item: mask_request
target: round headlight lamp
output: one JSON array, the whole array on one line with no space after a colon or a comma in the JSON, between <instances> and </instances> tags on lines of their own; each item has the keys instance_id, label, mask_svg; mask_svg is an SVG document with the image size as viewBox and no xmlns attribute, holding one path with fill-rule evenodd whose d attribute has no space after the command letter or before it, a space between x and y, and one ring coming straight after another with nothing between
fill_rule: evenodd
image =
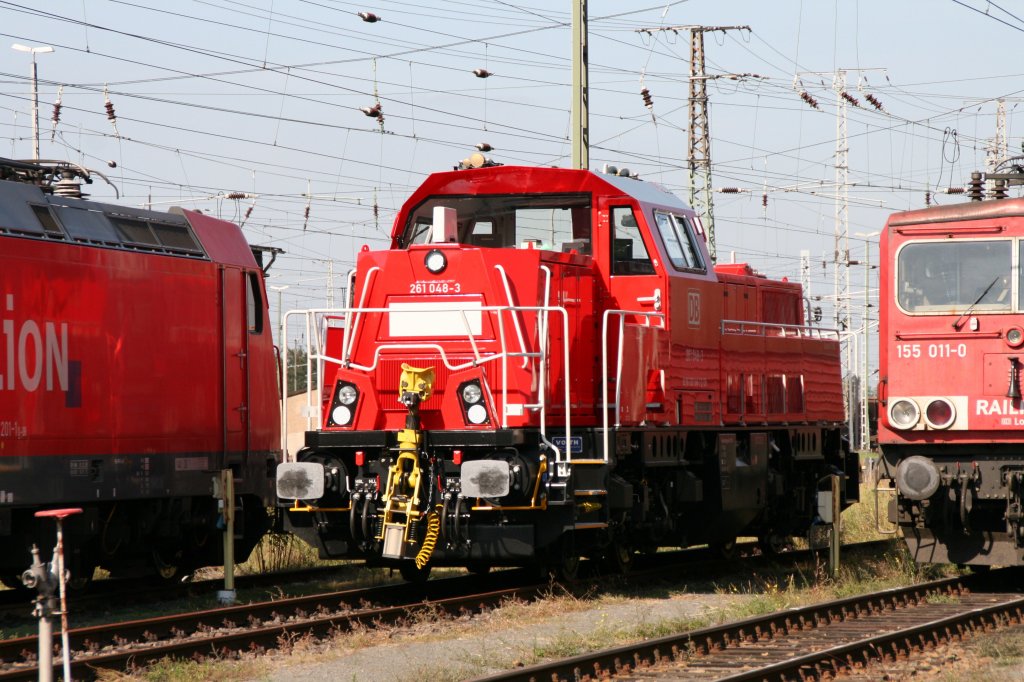
<instances>
[{"instance_id":1,"label":"round headlight lamp","mask_svg":"<svg viewBox=\"0 0 1024 682\"><path fill-rule=\"evenodd\" d=\"M890 423L896 428L903 430L914 428L920 419L920 410L914 401L907 399L897 399L890 404L889 413Z\"/></svg>"},{"instance_id":2,"label":"round headlight lamp","mask_svg":"<svg viewBox=\"0 0 1024 682\"><path fill-rule=\"evenodd\" d=\"M462 390L462 397L465 403L472 405L480 402L482 395L481 387L475 383L469 383L464 386Z\"/></svg>"},{"instance_id":3,"label":"round headlight lamp","mask_svg":"<svg viewBox=\"0 0 1024 682\"><path fill-rule=\"evenodd\" d=\"M352 418L352 413L350 409L344 405L340 405L335 407L331 414L331 418L335 425L344 426L350 422Z\"/></svg>"},{"instance_id":4,"label":"round headlight lamp","mask_svg":"<svg viewBox=\"0 0 1024 682\"><path fill-rule=\"evenodd\" d=\"M467 417L470 423L477 425L485 423L487 420L487 409L481 404L474 404L469 407L467 411Z\"/></svg>"},{"instance_id":5,"label":"round headlight lamp","mask_svg":"<svg viewBox=\"0 0 1024 682\"><path fill-rule=\"evenodd\" d=\"M925 417L928 424L935 429L944 429L949 427L954 422L956 414L952 403L942 397L929 402L925 410Z\"/></svg>"},{"instance_id":6,"label":"round headlight lamp","mask_svg":"<svg viewBox=\"0 0 1024 682\"><path fill-rule=\"evenodd\" d=\"M447 268L447 259L442 251L434 249L427 253L424 260L424 264L427 270L433 274L440 274Z\"/></svg>"},{"instance_id":7,"label":"round headlight lamp","mask_svg":"<svg viewBox=\"0 0 1024 682\"><path fill-rule=\"evenodd\" d=\"M337 401L343 405L351 405L357 400L358 392L354 386L347 384L340 387L337 392Z\"/></svg>"},{"instance_id":8,"label":"round headlight lamp","mask_svg":"<svg viewBox=\"0 0 1024 682\"><path fill-rule=\"evenodd\" d=\"M1014 327L1007 330L1005 339L1008 345L1015 348L1024 344L1024 330Z\"/></svg>"}]
</instances>

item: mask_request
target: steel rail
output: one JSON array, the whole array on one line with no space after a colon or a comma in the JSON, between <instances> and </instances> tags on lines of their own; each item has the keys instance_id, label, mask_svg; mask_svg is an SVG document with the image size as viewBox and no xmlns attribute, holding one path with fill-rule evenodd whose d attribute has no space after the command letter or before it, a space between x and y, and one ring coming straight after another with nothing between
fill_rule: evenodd
<instances>
[{"instance_id":1,"label":"steel rail","mask_svg":"<svg viewBox=\"0 0 1024 682\"><path fill-rule=\"evenodd\" d=\"M282 599L120 623L78 628L69 632L73 676L77 679L92 679L100 668L127 668L168 657L216 656L230 652L275 648L295 637L343 632L358 624L397 623L417 609L431 609L447 613L475 612L513 598L539 599L552 588L550 583L529 582L525 571L506 571L483 576L463 576L429 581L421 585L404 583ZM15 680L35 680L38 673L35 658L37 638L32 636L0 641L0 682ZM651 560L671 560L628 576L640 583L659 577L677 578L680 566L710 570L728 562L707 560L702 549L652 556ZM788 552L775 557L750 557L745 562L807 559L812 550ZM874 551L891 541L859 543L847 547ZM599 583L608 576L578 582L580 588ZM471 592L484 586L485 592Z\"/></svg>"},{"instance_id":2,"label":"steel rail","mask_svg":"<svg viewBox=\"0 0 1024 682\"><path fill-rule=\"evenodd\" d=\"M533 682L559 680L608 679L642 668L646 679L655 677L655 666L694 655L693 661L699 661L702 654L733 649L741 642L769 641L792 631L817 628L852 617L866 609L874 613L891 610L902 604L923 602L930 596L959 594L984 576L962 576L845 598L667 636L477 678L471 682ZM759 680L817 679L823 669L831 672L840 665L850 666L856 651L863 658L875 647L922 636L928 625L916 624L910 628L864 639L855 644L845 644L763 667L751 664L757 654L743 659L742 665L750 669L722 678L734 682ZM956 629L956 621L1003 609L1020 612L1024 603L1015 602L970 611L934 621L941 627ZM686 670L675 668L665 678L678 679ZM704 679L716 679L705 671L700 676Z\"/></svg>"}]
</instances>

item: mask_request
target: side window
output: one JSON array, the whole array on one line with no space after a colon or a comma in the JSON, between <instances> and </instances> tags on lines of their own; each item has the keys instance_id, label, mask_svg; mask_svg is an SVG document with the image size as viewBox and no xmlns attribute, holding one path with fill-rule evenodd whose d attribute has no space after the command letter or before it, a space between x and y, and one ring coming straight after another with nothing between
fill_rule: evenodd
<instances>
[{"instance_id":1,"label":"side window","mask_svg":"<svg viewBox=\"0 0 1024 682\"><path fill-rule=\"evenodd\" d=\"M263 333L263 309L261 292L259 279L256 273L248 273L246 280L246 305L247 329L250 333L259 334Z\"/></svg>"},{"instance_id":2,"label":"side window","mask_svg":"<svg viewBox=\"0 0 1024 682\"><path fill-rule=\"evenodd\" d=\"M639 275L654 274L655 271L648 252L642 238L635 215L631 207L613 207L611 211L612 235L612 275Z\"/></svg>"},{"instance_id":3,"label":"side window","mask_svg":"<svg viewBox=\"0 0 1024 682\"><path fill-rule=\"evenodd\" d=\"M685 270L703 270L704 266L700 251L696 246L694 230L690 224L685 218L677 215L658 212L655 213L656 223L666 249L669 260L676 269Z\"/></svg>"}]
</instances>

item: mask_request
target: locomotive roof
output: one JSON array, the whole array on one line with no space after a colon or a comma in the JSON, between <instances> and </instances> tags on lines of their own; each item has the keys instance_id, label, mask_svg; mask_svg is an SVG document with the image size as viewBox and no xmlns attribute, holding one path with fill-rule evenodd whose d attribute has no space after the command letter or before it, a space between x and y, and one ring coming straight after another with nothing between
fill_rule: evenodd
<instances>
[{"instance_id":1,"label":"locomotive roof","mask_svg":"<svg viewBox=\"0 0 1024 682\"><path fill-rule=\"evenodd\" d=\"M688 206L676 196L655 183L643 181L636 178L595 172L590 170L542 167L510 166L490 166L481 168L432 173L403 205L403 212L407 212L429 196L440 194L459 195L492 194L540 194L584 192L596 194L628 195L640 202L677 211L689 210ZM395 225L399 233L403 227Z\"/></svg>"},{"instance_id":2,"label":"locomotive roof","mask_svg":"<svg viewBox=\"0 0 1024 682\"><path fill-rule=\"evenodd\" d=\"M233 224L189 211L174 209L169 213L44 193L40 187L30 183L0 180L0 233L60 242L216 261L254 267L255 261L239 228Z\"/></svg>"},{"instance_id":3,"label":"locomotive roof","mask_svg":"<svg viewBox=\"0 0 1024 682\"><path fill-rule=\"evenodd\" d=\"M916 224L937 223L998 218L1020 216L1024 216L1024 199L999 199L1001 200L974 201L895 213L891 215L887 224L892 227L907 226Z\"/></svg>"}]
</instances>

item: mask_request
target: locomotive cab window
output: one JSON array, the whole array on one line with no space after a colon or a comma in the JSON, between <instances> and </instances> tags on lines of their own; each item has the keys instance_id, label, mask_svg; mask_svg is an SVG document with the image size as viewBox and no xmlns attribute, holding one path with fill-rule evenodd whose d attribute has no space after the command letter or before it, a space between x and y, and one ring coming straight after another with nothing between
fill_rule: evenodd
<instances>
[{"instance_id":1,"label":"locomotive cab window","mask_svg":"<svg viewBox=\"0 0 1024 682\"><path fill-rule=\"evenodd\" d=\"M666 254L673 267L679 270L704 271L705 267L692 225L686 218L678 215L660 212L655 212L655 218L657 226L666 250Z\"/></svg>"},{"instance_id":2,"label":"locomotive cab window","mask_svg":"<svg viewBox=\"0 0 1024 682\"><path fill-rule=\"evenodd\" d=\"M636 217L631 207L612 207L611 212L611 218L613 239L612 244L612 275L646 275L655 274L655 270L649 254L643 240Z\"/></svg>"},{"instance_id":3,"label":"locomotive cab window","mask_svg":"<svg viewBox=\"0 0 1024 682\"><path fill-rule=\"evenodd\" d=\"M1012 281L1012 240L966 240L965 241L911 242L901 247L897 259L896 295L899 305L905 312L923 314L943 314L962 313L968 310L981 313L1010 311L1013 307Z\"/></svg>"},{"instance_id":4,"label":"locomotive cab window","mask_svg":"<svg viewBox=\"0 0 1024 682\"><path fill-rule=\"evenodd\" d=\"M433 209L438 206L456 210L457 240L461 244L491 248L536 248L564 251L574 248L581 253L588 253L591 236L591 199L589 194L536 194L524 195L433 196L421 203L411 214L399 242L402 247L430 243L432 233Z\"/></svg>"}]
</instances>

